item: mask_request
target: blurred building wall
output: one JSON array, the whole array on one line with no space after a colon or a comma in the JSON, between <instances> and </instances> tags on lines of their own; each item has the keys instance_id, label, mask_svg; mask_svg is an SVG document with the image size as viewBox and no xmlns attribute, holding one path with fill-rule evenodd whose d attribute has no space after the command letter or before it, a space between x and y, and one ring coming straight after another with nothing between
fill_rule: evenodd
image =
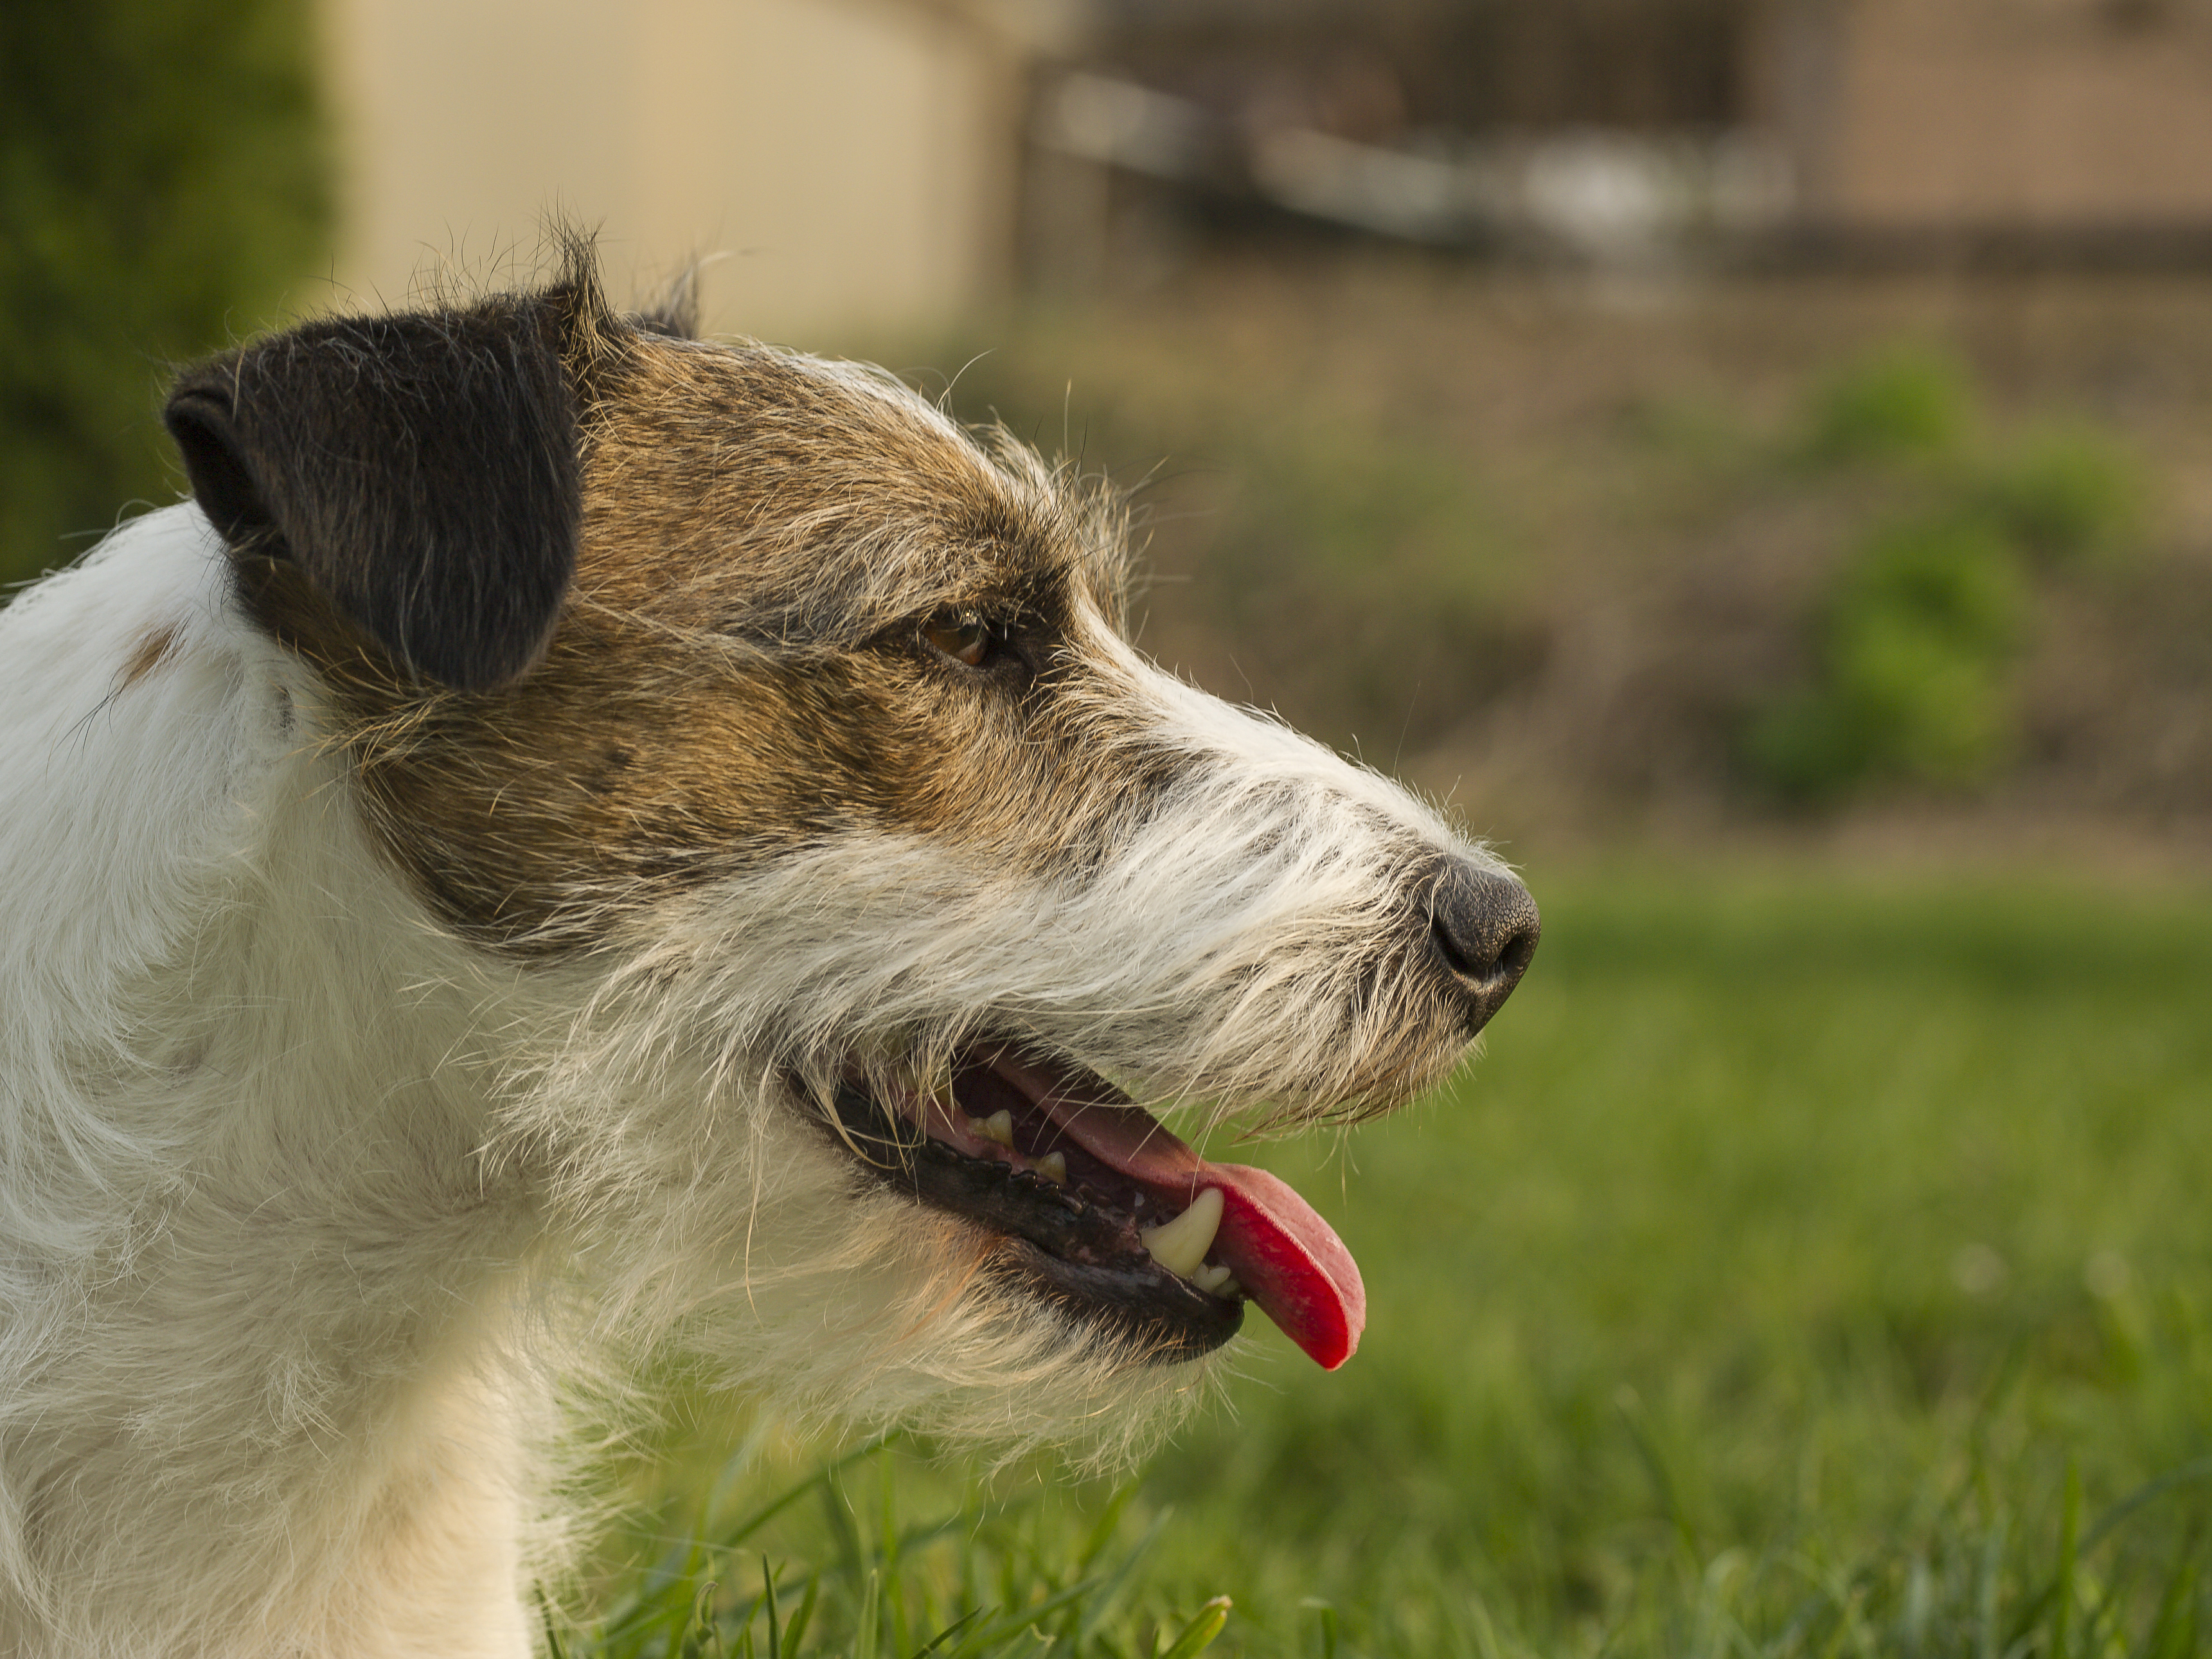
<instances>
[{"instance_id":1,"label":"blurred building wall","mask_svg":"<svg viewBox=\"0 0 2212 1659\"><path fill-rule=\"evenodd\" d=\"M1801 213L1810 221L1878 231L1977 227L2065 232L2212 222L2212 9L2199 0L1788 0L1768 9L1762 47L1769 106L1795 152Z\"/></svg>"},{"instance_id":2,"label":"blurred building wall","mask_svg":"<svg viewBox=\"0 0 2212 1659\"><path fill-rule=\"evenodd\" d=\"M356 300L394 301L443 268L479 276L537 264L541 221L551 211L600 231L603 258L617 299L648 295L698 258L705 323L712 329L803 342L830 332L910 325L952 315L1008 280L1030 32L1018 0L322 0L324 52L341 156L339 289Z\"/></svg>"}]
</instances>

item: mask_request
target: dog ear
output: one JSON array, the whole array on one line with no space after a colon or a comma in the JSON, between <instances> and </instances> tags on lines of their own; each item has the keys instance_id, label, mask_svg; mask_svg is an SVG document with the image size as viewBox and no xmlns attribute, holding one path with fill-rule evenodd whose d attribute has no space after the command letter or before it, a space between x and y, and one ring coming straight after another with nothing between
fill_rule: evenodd
<instances>
[{"instance_id":1,"label":"dog ear","mask_svg":"<svg viewBox=\"0 0 2212 1659\"><path fill-rule=\"evenodd\" d=\"M317 322L191 368L180 376L164 412L201 507L236 553L289 561L349 622L381 644L404 669L460 690L493 690L526 673L544 650L573 576L580 514L578 413L560 350L568 325L556 296L500 299L466 310Z\"/></svg>"}]
</instances>

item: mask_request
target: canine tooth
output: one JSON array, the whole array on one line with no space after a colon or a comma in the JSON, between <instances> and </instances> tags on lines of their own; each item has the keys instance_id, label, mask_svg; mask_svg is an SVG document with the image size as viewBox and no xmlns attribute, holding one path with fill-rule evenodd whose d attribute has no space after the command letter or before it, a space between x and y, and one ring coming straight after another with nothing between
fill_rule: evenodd
<instances>
[{"instance_id":1,"label":"canine tooth","mask_svg":"<svg viewBox=\"0 0 2212 1659\"><path fill-rule=\"evenodd\" d=\"M977 1136L1012 1150L1012 1122L1010 1110L1002 1109L988 1118L971 1121L971 1128Z\"/></svg>"},{"instance_id":2,"label":"canine tooth","mask_svg":"<svg viewBox=\"0 0 2212 1659\"><path fill-rule=\"evenodd\" d=\"M1189 1276L1191 1282L1202 1290L1217 1296L1223 1295L1226 1288L1234 1283L1231 1270L1223 1264L1203 1264Z\"/></svg>"},{"instance_id":3,"label":"canine tooth","mask_svg":"<svg viewBox=\"0 0 2212 1659\"><path fill-rule=\"evenodd\" d=\"M1140 1239L1153 1259L1178 1276L1188 1278L1200 1266L1216 1236L1223 1212L1224 1200L1219 1188L1206 1188L1178 1217L1156 1228L1139 1230Z\"/></svg>"},{"instance_id":4,"label":"canine tooth","mask_svg":"<svg viewBox=\"0 0 2212 1659\"><path fill-rule=\"evenodd\" d=\"M1035 1172L1056 1185L1064 1185L1067 1179L1066 1159L1061 1152L1054 1151L1036 1159L1033 1165Z\"/></svg>"}]
</instances>

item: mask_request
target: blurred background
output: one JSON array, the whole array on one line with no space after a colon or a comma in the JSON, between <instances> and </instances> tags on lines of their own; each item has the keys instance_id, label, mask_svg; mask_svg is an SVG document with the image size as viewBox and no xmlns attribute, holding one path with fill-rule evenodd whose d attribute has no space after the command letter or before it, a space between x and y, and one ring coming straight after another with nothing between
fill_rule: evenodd
<instances>
[{"instance_id":1,"label":"blurred background","mask_svg":"<svg viewBox=\"0 0 2212 1659\"><path fill-rule=\"evenodd\" d=\"M1547 915L1544 949L1473 1073L1431 1108L1319 1148L1243 1149L1297 1176L1366 1263L1376 1319L1352 1367L1324 1378L1259 1332L1237 1401L1128 1488L1062 1523L1003 1507L913 1520L824 1476L816 1522L744 1534L824 1598L805 1651L909 1651L987 1587L1069 1620L1054 1652L1148 1653L1207 1595L1237 1596L1224 1650L1275 1653L2191 1653L2212 1627L2212 0L15 0L0 13L0 579L27 579L181 486L155 418L172 365L290 318L531 276L549 214L597 228L611 289L643 300L696 264L708 326L872 360L1135 491L1147 547L1141 641L1161 659L1421 785L1522 866ZM673 1652L647 1590L629 1590L599 1652ZM701 1395L692 1471L719 1459L732 1417ZM1152 1565L1101 1583L1105 1539L1156 1540ZM805 1474L819 1448L761 1433L749 1455ZM639 1551L698 1524L695 1478Z\"/></svg>"},{"instance_id":2,"label":"blurred background","mask_svg":"<svg viewBox=\"0 0 2212 1659\"><path fill-rule=\"evenodd\" d=\"M1151 537L1146 641L1161 657L1451 797L1476 829L1557 849L1784 827L1874 845L1948 833L1984 852L2193 859L2212 808L2212 8L2200 0L23 0L0 23L6 170L0 185L0 572L19 579L81 552L127 502L167 500L179 483L153 416L169 365L289 317L528 275L549 214L597 228L614 289L646 298L696 264L711 328L879 359L1138 489Z\"/></svg>"}]
</instances>

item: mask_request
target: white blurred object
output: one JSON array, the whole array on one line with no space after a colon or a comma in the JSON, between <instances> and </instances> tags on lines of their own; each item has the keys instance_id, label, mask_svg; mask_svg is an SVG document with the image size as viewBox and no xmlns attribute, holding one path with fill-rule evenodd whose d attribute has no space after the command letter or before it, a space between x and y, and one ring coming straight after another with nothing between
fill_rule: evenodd
<instances>
[{"instance_id":1,"label":"white blurred object","mask_svg":"<svg viewBox=\"0 0 2212 1659\"><path fill-rule=\"evenodd\" d=\"M1436 131L1416 133L1398 147L1359 143L1308 126L1263 120L1241 125L1200 103L1121 79L1083 71L1063 76L1043 94L1033 137L1045 151L1210 192L1243 189L1297 214L1382 235L1443 246L1519 241L1568 252L1598 264L1637 264L1663 256L1696 239L1757 234L1784 224L1796 205L1791 163L1781 145L1745 131L1712 136L1647 135L1604 129L1491 137Z\"/></svg>"}]
</instances>

